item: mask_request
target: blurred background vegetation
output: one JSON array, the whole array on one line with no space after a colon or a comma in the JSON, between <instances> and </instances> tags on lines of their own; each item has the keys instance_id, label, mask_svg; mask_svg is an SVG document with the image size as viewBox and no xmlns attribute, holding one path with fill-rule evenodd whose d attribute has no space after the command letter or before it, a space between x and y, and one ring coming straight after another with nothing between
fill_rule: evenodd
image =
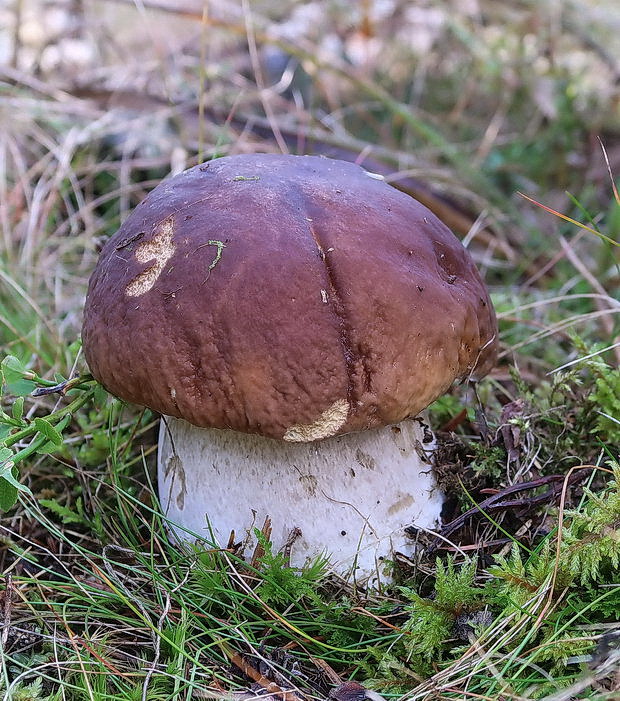
<instances>
[{"instance_id":1,"label":"blurred background vegetation","mask_svg":"<svg viewBox=\"0 0 620 701\"><path fill-rule=\"evenodd\" d=\"M259 150L320 153L350 159L386 174L391 182L417 196L439 214L467 244L507 309L515 306L514 292L533 303L542 295L571 297L563 303L567 311L602 312L596 322L608 340L614 321L601 299L575 301L575 293L618 295L613 249L518 198L518 190L570 216L604 222L612 239L620 228L599 137L605 145L613 172L620 170L620 67L620 13L614 1L526 2L459 0L452 2L225 2L130 0L44 2L22 0L4 3L0 18L3 261L31 301L3 299L6 311L21 303L24 318L54 320L50 341L56 354L64 331L73 339L79 330L81 302L99 238L110 234L150 187L163 177L214 155ZM550 347L528 344L528 363L538 364ZM535 325L541 308L518 312Z\"/></svg>"},{"instance_id":2,"label":"blurred background vegetation","mask_svg":"<svg viewBox=\"0 0 620 701\"><path fill-rule=\"evenodd\" d=\"M615 0L317 0L313 2L253 0L1 0L0 5L0 347L23 368L50 383L86 371L78 349L82 305L100 244L159 180L213 156L254 151L313 153L353 160L426 203L470 249L490 288L500 318L501 362L475 395L462 386L436 404L430 415L441 442L439 477L450 496L443 542L423 541L419 561L399 563L398 581L407 586L376 595L325 579L320 567L294 576L270 550L251 561L176 548L168 542L150 483L157 417L125 408L101 394L73 415L62 443L28 455L19 477L31 491L2 520L0 537L2 689L6 699L189 699L269 684L295 698L325 698L330 688L351 677L390 696L417 698L618 698L618 674L620 502L609 474L620 444L620 274L619 257L620 211L613 187L620 173L620 4ZM51 414L64 399L25 396L5 367L4 416L26 422ZM465 512L504 490L517 497L460 520ZM494 619L493 633L473 635ZM4 420L0 441L15 429ZM585 465L586 478L575 480L575 468Z\"/></svg>"}]
</instances>

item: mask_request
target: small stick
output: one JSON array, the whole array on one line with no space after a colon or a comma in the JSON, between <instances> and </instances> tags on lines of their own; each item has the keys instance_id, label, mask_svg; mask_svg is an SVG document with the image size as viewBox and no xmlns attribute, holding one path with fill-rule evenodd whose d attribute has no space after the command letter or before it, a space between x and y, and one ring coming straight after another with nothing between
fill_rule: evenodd
<instances>
[{"instance_id":1,"label":"small stick","mask_svg":"<svg viewBox=\"0 0 620 701\"><path fill-rule=\"evenodd\" d=\"M284 555L287 565L290 566L290 560L291 550L294 543L298 538L302 536L302 531L298 527L294 527L291 531L285 543L282 548L282 554Z\"/></svg>"},{"instance_id":2,"label":"small stick","mask_svg":"<svg viewBox=\"0 0 620 701\"><path fill-rule=\"evenodd\" d=\"M324 673L329 679L333 684L340 685L344 682L342 679L332 667L323 659L317 658L310 656L310 660L314 663L316 667L323 671Z\"/></svg>"},{"instance_id":3,"label":"small stick","mask_svg":"<svg viewBox=\"0 0 620 701\"><path fill-rule=\"evenodd\" d=\"M448 536L463 526L471 518L478 513L486 511L493 511L524 507L546 502L557 495L558 491L556 484L560 484L566 479L566 475L549 475L532 481L516 484L499 491L477 505L473 507L443 527L440 532L442 536ZM507 496L523 491L535 489L547 484L553 484L552 489L533 497L526 498L506 499ZM571 484L581 479L582 475L576 472L569 477L567 484ZM437 548L437 544L433 544L429 549L430 553Z\"/></svg>"},{"instance_id":4,"label":"small stick","mask_svg":"<svg viewBox=\"0 0 620 701\"><path fill-rule=\"evenodd\" d=\"M246 676L266 690L272 695L280 698L284 701L303 701L301 697L291 691L284 690L262 674L248 662L238 653L233 650L228 644L221 642L218 644L232 664L233 664Z\"/></svg>"}]
</instances>

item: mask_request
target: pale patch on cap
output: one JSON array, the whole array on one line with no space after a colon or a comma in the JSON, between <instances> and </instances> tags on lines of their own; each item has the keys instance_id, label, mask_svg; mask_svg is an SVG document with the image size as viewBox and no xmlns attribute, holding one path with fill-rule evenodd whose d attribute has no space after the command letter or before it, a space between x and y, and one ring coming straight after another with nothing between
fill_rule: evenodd
<instances>
[{"instance_id":1,"label":"pale patch on cap","mask_svg":"<svg viewBox=\"0 0 620 701\"><path fill-rule=\"evenodd\" d=\"M141 273L126 287L125 291L128 296L138 296L147 292L152 288L166 264L175 252L175 248L172 241L173 229L173 219L169 218L161 224L153 238L149 241L144 242L136 249L135 256L139 263L146 263L154 259L154 265Z\"/></svg>"},{"instance_id":2,"label":"pale patch on cap","mask_svg":"<svg viewBox=\"0 0 620 701\"><path fill-rule=\"evenodd\" d=\"M348 416L349 409L349 405L346 400L342 399L337 401L321 414L317 420L310 424L302 424L293 426L287 429L283 437L284 440L292 442L307 442L325 439L336 434L346 421Z\"/></svg>"}]
</instances>

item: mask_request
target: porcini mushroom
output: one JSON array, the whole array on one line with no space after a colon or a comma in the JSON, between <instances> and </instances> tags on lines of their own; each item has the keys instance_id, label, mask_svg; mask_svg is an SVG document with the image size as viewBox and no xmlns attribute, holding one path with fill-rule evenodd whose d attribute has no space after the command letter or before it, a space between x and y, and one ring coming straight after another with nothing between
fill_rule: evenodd
<instances>
[{"instance_id":1,"label":"porcini mushroom","mask_svg":"<svg viewBox=\"0 0 620 701\"><path fill-rule=\"evenodd\" d=\"M496 321L488 293L468 253L448 228L420 203L352 163L308 156L238 155L211 161L163 182L138 206L104 248L89 285L83 327L84 353L93 374L112 394L163 413L158 459L160 500L171 521L226 546L232 530L238 540L253 540L253 530L270 517L274 548L290 545L293 565L324 552L329 554L335 571L370 578L394 552L412 553L408 526L435 527L443 501L433 478L431 453L433 437L418 414L459 378L479 378L488 372L495 358Z\"/></svg>"}]
</instances>

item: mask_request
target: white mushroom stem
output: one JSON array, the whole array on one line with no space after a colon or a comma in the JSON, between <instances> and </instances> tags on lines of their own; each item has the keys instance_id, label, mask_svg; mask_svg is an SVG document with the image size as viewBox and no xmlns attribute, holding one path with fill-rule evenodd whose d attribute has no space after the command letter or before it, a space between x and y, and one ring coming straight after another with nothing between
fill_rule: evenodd
<instances>
[{"instance_id":1,"label":"white mushroom stem","mask_svg":"<svg viewBox=\"0 0 620 701\"><path fill-rule=\"evenodd\" d=\"M166 418L161 425L158 462L160 498L163 510L171 522L180 525L173 531L180 540L192 538L191 533L225 547L233 530L235 542L244 541L250 554L256 540L252 529L262 527L267 516L271 521L274 552L290 544L290 565L299 567L321 554L328 555L334 572L346 577L353 575L358 582L368 581L376 585L386 563L396 551L410 557L416 547L409 526L431 529L438 525L443 496L437 488L432 469L433 435L420 418L405 421L398 425L360 433L349 434L311 443L290 443L231 431L197 428L180 419Z\"/></svg>"}]
</instances>

